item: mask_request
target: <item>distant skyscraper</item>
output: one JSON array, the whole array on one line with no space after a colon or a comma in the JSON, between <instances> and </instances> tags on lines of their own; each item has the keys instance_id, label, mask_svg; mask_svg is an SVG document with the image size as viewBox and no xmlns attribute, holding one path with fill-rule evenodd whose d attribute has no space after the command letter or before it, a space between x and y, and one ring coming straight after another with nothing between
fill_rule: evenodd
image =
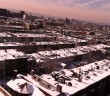
<instances>
[{"instance_id":1,"label":"distant skyscraper","mask_svg":"<svg viewBox=\"0 0 110 96\"><path fill-rule=\"evenodd\" d=\"M25 13L24 11L20 11L20 16L22 19Z\"/></svg>"},{"instance_id":2,"label":"distant skyscraper","mask_svg":"<svg viewBox=\"0 0 110 96\"><path fill-rule=\"evenodd\" d=\"M65 22L68 23L70 23L70 18L69 20L66 16Z\"/></svg>"}]
</instances>

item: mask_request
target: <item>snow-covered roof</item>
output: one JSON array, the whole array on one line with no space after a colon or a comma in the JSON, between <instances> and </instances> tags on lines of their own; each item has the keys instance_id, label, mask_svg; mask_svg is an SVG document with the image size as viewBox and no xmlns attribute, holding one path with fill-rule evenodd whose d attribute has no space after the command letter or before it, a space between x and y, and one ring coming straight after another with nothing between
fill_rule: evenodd
<instances>
[{"instance_id":1,"label":"snow-covered roof","mask_svg":"<svg viewBox=\"0 0 110 96\"><path fill-rule=\"evenodd\" d=\"M57 81L55 81L55 80L51 75L45 74L41 76L43 80L44 80L53 85L57 85L58 84L62 86L62 92L67 93L71 95L74 94L79 91L86 88L91 85L103 79L104 78L105 78L110 75L110 68L109 70L110 65L110 61L108 60L103 60L96 62L86 65L85 66L72 69L73 70L75 71L78 75L80 70L83 74L82 75L82 81L80 82L79 83L78 78L73 77L75 76L71 77L73 73L71 70L63 69L62 70L65 74L66 75L62 74L59 76L62 76L70 78L69 82L68 80L65 81L66 83L71 82L72 84L72 86L68 86L67 84L63 84ZM84 75L85 72L89 70L90 70L92 71L89 71L88 75ZM97 66L98 64L100 68L98 69L97 70ZM91 69L92 67L94 68L93 71ZM87 78L87 76L90 76L90 78ZM59 73L60 75L60 72Z\"/></svg>"},{"instance_id":2,"label":"snow-covered roof","mask_svg":"<svg viewBox=\"0 0 110 96\"><path fill-rule=\"evenodd\" d=\"M11 89L21 94L31 94L31 93L33 94L29 96L46 96L44 94L44 93L39 90L38 87L31 83L27 81L20 77L18 77L14 79L9 81L7 84ZM20 74L19 73L19 75L20 75ZM38 95L36 95L36 94L37 94Z\"/></svg>"}]
</instances>

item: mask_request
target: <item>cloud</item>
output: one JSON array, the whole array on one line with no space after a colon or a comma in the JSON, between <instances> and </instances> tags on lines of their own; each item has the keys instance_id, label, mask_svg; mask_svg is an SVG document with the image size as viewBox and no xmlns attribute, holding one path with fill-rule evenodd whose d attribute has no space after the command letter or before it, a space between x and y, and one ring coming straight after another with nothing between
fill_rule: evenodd
<instances>
[{"instance_id":1,"label":"cloud","mask_svg":"<svg viewBox=\"0 0 110 96\"><path fill-rule=\"evenodd\" d=\"M90 5L97 2L100 2L102 0L92 0L90 1L83 4L83 5L88 6L86 5Z\"/></svg>"},{"instance_id":2,"label":"cloud","mask_svg":"<svg viewBox=\"0 0 110 96\"><path fill-rule=\"evenodd\" d=\"M110 3L106 4L106 5L101 7L100 9L105 11L110 12Z\"/></svg>"},{"instance_id":3,"label":"cloud","mask_svg":"<svg viewBox=\"0 0 110 96\"><path fill-rule=\"evenodd\" d=\"M75 7L79 8L92 9L98 9L96 10L101 9L103 8L101 7L107 6L105 5L110 4L110 0L21 0L23 1L32 2L41 4L50 6L51 5L59 6L68 7L74 8Z\"/></svg>"},{"instance_id":4,"label":"cloud","mask_svg":"<svg viewBox=\"0 0 110 96\"><path fill-rule=\"evenodd\" d=\"M59 5L67 6L71 6L74 5L75 1L76 0L56 0Z\"/></svg>"},{"instance_id":5,"label":"cloud","mask_svg":"<svg viewBox=\"0 0 110 96\"><path fill-rule=\"evenodd\" d=\"M110 0L77 0L77 3L80 7L85 8L97 10L101 10L102 8L103 7L104 7L108 4L110 4ZM102 9L102 11L103 11L103 10ZM110 11L109 10L109 12L110 12Z\"/></svg>"}]
</instances>

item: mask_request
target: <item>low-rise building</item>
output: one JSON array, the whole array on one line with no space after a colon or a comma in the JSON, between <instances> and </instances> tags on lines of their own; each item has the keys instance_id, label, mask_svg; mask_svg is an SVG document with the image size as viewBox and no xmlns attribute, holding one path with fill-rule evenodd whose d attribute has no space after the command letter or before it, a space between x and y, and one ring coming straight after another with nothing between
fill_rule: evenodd
<instances>
[{"instance_id":1,"label":"low-rise building","mask_svg":"<svg viewBox=\"0 0 110 96\"><path fill-rule=\"evenodd\" d=\"M46 96L79 96L109 96L110 94L110 61L105 59L104 60L98 61L84 66L68 70L69 69L63 69L60 71L55 71L50 74L45 74L40 77L36 75L30 75L24 76L22 77L34 84L46 94Z\"/></svg>"},{"instance_id":2,"label":"low-rise building","mask_svg":"<svg viewBox=\"0 0 110 96\"><path fill-rule=\"evenodd\" d=\"M61 62L65 63L67 64L67 68L72 62L85 61L88 63L95 62L93 61L100 60L106 58L106 53L108 50L109 48L110 50L110 46L105 45L101 44L97 44L99 45L82 46L77 47L73 48L68 48L56 50L45 51L41 51L33 54L29 54L34 57L35 57L37 65L40 66L41 66L45 69L49 71L46 72L50 72L54 70L58 70L61 69Z\"/></svg>"}]
</instances>

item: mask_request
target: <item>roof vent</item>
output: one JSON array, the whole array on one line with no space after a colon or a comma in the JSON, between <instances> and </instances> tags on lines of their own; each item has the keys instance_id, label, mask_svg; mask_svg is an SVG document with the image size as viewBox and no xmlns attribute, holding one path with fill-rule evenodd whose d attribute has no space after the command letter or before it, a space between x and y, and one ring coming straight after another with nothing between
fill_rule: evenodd
<instances>
[{"instance_id":1,"label":"roof vent","mask_svg":"<svg viewBox=\"0 0 110 96\"><path fill-rule=\"evenodd\" d=\"M56 90L61 93L62 91L62 86L58 85L57 86Z\"/></svg>"},{"instance_id":2,"label":"roof vent","mask_svg":"<svg viewBox=\"0 0 110 96\"><path fill-rule=\"evenodd\" d=\"M82 82L82 76L83 75L79 74L78 81L81 82Z\"/></svg>"},{"instance_id":3,"label":"roof vent","mask_svg":"<svg viewBox=\"0 0 110 96\"><path fill-rule=\"evenodd\" d=\"M72 86L72 83L70 82L68 82L68 86Z\"/></svg>"}]
</instances>

